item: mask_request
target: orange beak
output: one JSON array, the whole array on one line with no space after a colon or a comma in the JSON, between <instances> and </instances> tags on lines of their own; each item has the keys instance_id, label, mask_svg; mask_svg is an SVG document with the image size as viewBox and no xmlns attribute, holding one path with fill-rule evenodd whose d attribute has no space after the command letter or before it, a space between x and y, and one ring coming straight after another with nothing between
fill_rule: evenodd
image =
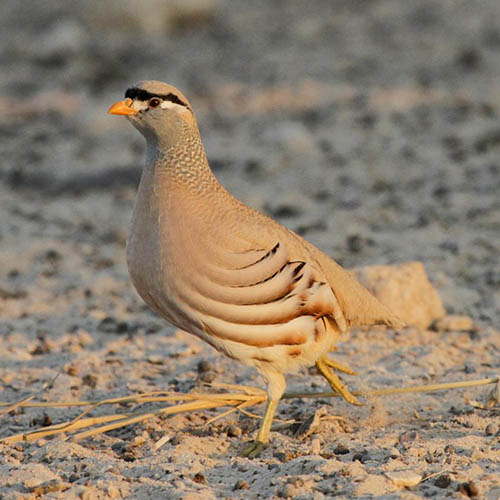
<instances>
[{"instance_id":1,"label":"orange beak","mask_svg":"<svg viewBox=\"0 0 500 500\"><path fill-rule=\"evenodd\" d=\"M132 99L128 98L122 101L118 101L111 106L108 111L109 114L131 116L135 115L139 112L132 108Z\"/></svg>"}]
</instances>

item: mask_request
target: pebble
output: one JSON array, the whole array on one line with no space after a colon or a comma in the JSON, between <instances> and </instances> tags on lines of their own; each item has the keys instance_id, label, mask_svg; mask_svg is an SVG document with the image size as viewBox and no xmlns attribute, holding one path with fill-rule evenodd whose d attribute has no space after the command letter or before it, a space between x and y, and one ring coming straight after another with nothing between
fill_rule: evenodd
<instances>
[{"instance_id":1,"label":"pebble","mask_svg":"<svg viewBox=\"0 0 500 500\"><path fill-rule=\"evenodd\" d=\"M416 431L406 431L401 434L398 439L399 443L403 445L414 441L418 438L418 435Z\"/></svg>"},{"instance_id":2,"label":"pebble","mask_svg":"<svg viewBox=\"0 0 500 500\"><path fill-rule=\"evenodd\" d=\"M181 433L178 433L173 436L170 442L173 446L176 446L182 443L183 437Z\"/></svg>"},{"instance_id":3,"label":"pebble","mask_svg":"<svg viewBox=\"0 0 500 500\"><path fill-rule=\"evenodd\" d=\"M343 444L339 444L334 450L334 453L337 455L343 455L348 454L350 450L344 445Z\"/></svg>"},{"instance_id":4,"label":"pebble","mask_svg":"<svg viewBox=\"0 0 500 500\"><path fill-rule=\"evenodd\" d=\"M197 368L199 373L202 373L212 371L214 370L214 366L211 362L206 360L203 360L199 362Z\"/></svg>"},{"instance_id":5,"label":"pebble","mask_svg":"<svg viewBox=\"0 0 500 500\"><path fill-rule=\"evenodd\" d=\"M437 291L429 280L423 262L405 262L398 265L386 266L382 265L368 266L354 269L356 276L364 286L378 298L382 303L386 305L405 322L407 326L414 326L425 330L435 320L445 315L445 310L440 297Z\"/></svg>"},{"instance_id":6,"label":"pebble","mask_svg":"<svg viewBox=\"0 0 500 500\"><path fill-rule=\"evenodd\" d=\"M477 486L473 481L471 481L460 484L457 489L462 494L472 498L480 496L479 495L479 490Z\"/></svg>"},{"instance_id":7,"label":"pebble","mask_svg":"<svg viewBox=\"0 0 500 500\"><path fill-rule=\"evenodd\" d=\"M281 498L292 498L296 496L297 490L292 484L285 484L278 492L278 496Z\"/></svg>"},{"instance_id":8,"label":"pebble","mask_svg":"<svg viewBox=\"0 0 500 500\"><path fill-rule=\"evenodd\" d=\"M434 485L440 488L447 488L451 483L451 478L449 474L443 474L434 480Z\"/></svg>"},{"instance_id":9,"label":"pebble","mask_svg":"<svg viewBox=\"0 0 500 500\"><path fill-rule=\"evenodd\" d=\"M250 486L249 486L248 482L242 479L239 479L235 484L233 488L233 490L248 490Z\"/></svg>"},{"instance_id":10,"label":"pebble","mask_svg":"<svg viewBox=\"0 0 500 500\"><path fill-rule=\"evenodd\" d=\"M94 492L89 489L87 490L88 489L84 490L79 493L79 498L80 496L81 500L92 500L93 496L94 498Z\"/></svg>"},{"instance_id":11,"label":"pebble","mask_svg":"<svg viewBox=\"0 0 500 500\"><path fill-rule=\"evenodd\" d=\"M325 412L321 409L314 411L314 414L309 416L306 420L302 422L298 429L296 430L295 435L297 437L304 438L313 434L319 430L320 426L320 422L321 418L324 413Z\"/></svg>"},{"instance_id":12,"label":"pebble","mask_svg":"<svg viewBox=\"0 0 500 500\"><path fill-rule=\"evenodd\" d=\"M25 488L32 493L37 496L44 496L50 493L57 492L67 488L67 485L59 479L54 479L47 481L43 482L35 486Z\"/></svg>"},{"instance_id":13,"label":"pebble","mask_svg":"<svg viewBox=\"0 0 500 500\"><path fill-rule=\"evenodd\" d=\"M109 484L107 487L107 493L111 499L121 498L120 497L120 492L117 487L113 484Z\"/></svg>"},{"instance_id":14,"label":"pebble","mask_svg":"<svg viewBox=\"0 0 500 500\"><path fill-rule=\"evenodd\" d=\"M201 381L206 383L208 384L212 383L215 379L216 377L216 373L212 371L207 371L209 372L204 372L200 373L199 377Z\"/></svg>"},{"instance_id":15,"label":"pebble","mask_svg":"<svg viewBox=\"0 0 500 500\"><path fill-rule=\"evenodd\" d=\"M422 476L412 471L394 471L392 472L387 472L386 477L392 481L396 486L405 487L412 487L417 485L422 481Z\"/></svg>"},{"instance_id":16,"label":"pebble","mask_svg":"<svg viewBox=\"0 0 500 500\"><path fill-rule=\"evenodd\" d=\"M474 331L476 327L475 326L472 319L468 316L460 315L448 315L439 319L435 322L433 326L435 330L439 332L456 331Z\"/></svg>"},{"instance_id":17,"label":"pebble","mask_svg":"<svg viewBox=\"0 0 500 500\"><path fill-rule=\"evenodd\" d=\"M195 483L202 484L206 484L206 480L204 475L200 472L197 472L192 478L192 479Z\"/></svg>"},{"instance_id":18,"label":"pebble","mask_svg":"<svg viewBox=\"0 0 500 500\"><path fill-rule=\"evenodd\" d=\"M490 423L486 426L485 431L486 435L491 436L495 435L497 434L499 430L498 426L494 423Z\"/></svg>"},{"instance_id":19,"label":"pebble","mask_svg":"<svg viewBox=\"0 0 500 500\"><path fill-rule=\"evenodd\" d=\"M227 435L230 437L241 437L242 433L242 432L241 428L235 425L229 425L227 429Z\"/></svg>"},{"instance_id":20,"label":"pebble","mask_svg":"<svg viewBox=\"0 0 500 500\"><path fill-rule=\"evenodd\" d=\"M352 460L354 461L358 461L364 464L370 461L372 461L372 457L371 456L368 452L364 451L360 452L358 452L353 455Z\"/></svg>"}]
</instances>

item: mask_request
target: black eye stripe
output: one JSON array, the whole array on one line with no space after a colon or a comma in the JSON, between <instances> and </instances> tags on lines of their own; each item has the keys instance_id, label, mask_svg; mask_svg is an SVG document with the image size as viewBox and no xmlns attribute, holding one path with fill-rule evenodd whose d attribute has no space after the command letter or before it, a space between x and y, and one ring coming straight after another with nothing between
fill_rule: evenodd
<instances>
[{"instance_id":1,"label":"black eye stripe","mask_svg":"<svg viewBox=\"0 0 500 500\"><path fill-rule=\"evenodd\" d=\"M141 101L147 101L151 99L156 97L166 101L172 102L183 106L188 107L187 103L183 102L179 97L172 93L164 94L154 94L147 91L143 89L133 87L126 90L125 98L137 99Z\"/></svg>"}]
</instances>

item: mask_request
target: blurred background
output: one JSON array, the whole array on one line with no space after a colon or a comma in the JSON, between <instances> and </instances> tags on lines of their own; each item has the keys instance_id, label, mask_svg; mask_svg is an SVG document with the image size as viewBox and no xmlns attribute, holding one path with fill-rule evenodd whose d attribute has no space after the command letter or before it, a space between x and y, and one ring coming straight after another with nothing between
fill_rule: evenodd
<instances>
[{"instance_id":1,"label":"blurred background","mask_svg":"<svg viewBox=\"0 0 500 500\"><path fill-rule=\"evenodd\" d=\"M132 330L151 323L153 317L138 300L128 280L124 252L126 233L143 159L143 138L125 121L105 112L138 79L159 79L178 86L194 105L210 163L219 179L233 194L305 236L347 267L420 259L441 293L449 312L465 313L488 323L500 317L495 305L499 295L500 5L497 0L472 1L328 0L295 1L191 0L112 0L22 2L3 0L0 22L0 208L0 292L5 329L50 327L58 331L79 327Z\"/></svg>"}]
</instances>

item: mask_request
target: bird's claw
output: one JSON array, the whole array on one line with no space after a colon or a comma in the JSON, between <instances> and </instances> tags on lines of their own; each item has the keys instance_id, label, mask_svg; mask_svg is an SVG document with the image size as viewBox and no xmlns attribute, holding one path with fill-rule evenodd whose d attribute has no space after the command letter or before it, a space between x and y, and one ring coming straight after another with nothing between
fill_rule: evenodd
<instances>
[{"instance_id":1,"label":"bird's claw","mask_svg":"<svg viewBox=\"0 0 500 500\"><path fill-rule=\"evenodd\" d=\"M246 447L240 456L243 457L251 459L256 458L268 445L268 444L258 440L253 441L250 446Z\"/></svg>"}]
</instances>

